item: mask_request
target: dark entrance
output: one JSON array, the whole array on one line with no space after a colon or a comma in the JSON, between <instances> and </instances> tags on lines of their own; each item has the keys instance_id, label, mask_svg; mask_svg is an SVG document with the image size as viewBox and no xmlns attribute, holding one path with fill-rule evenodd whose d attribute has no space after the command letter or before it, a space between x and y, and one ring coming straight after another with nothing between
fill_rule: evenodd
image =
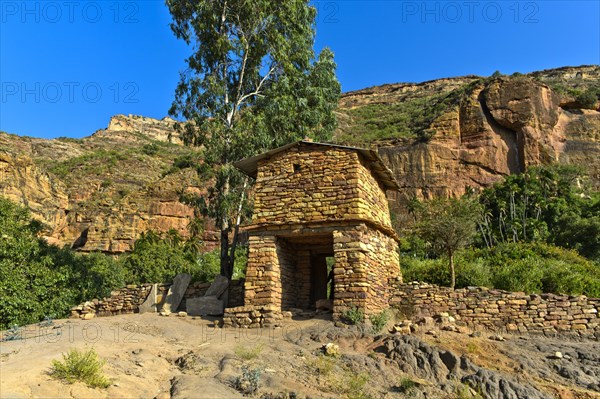
<instances>
[{"instance_id":1,"label":"dark entrance","mask_svg":"<svg viewBox=\"0 0 600 399\"><path fill-rule=\"evenodd\" d=\"M333 238L332 234L324 234L319 234L290 237L281 236L277 237L277 252L282 278L282 308L314 309L317 300L328 299L331 291L332 281Z\"/></svg>"}]
</instances>

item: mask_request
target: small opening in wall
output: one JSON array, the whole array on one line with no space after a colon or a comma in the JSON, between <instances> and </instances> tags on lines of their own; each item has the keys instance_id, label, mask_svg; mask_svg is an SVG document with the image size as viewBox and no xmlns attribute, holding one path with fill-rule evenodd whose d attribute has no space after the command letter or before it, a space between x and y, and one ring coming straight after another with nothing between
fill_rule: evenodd
<instances>
[{"instance_id":1,"label":"small opening in wall","mask_svg":"<svg viewBox=\"0 0 600 399\"><path fill-rule=\"evenodd\" d=\"M299 172L301 168L300 164L293 164L293 169L294 173L298 173Z\"/></svg>"}]
</instances>

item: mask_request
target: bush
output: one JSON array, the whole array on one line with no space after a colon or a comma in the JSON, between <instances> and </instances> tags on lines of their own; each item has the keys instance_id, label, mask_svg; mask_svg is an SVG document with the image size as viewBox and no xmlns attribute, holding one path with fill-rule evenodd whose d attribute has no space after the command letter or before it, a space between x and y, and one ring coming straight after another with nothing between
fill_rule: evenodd
<instances>
[{"instance_id":1,"label":"bush","mask_svg":"<svg viewBox=\"0 0 600 399\"><path fill-rule=\"evenodd\" d=\"M592 297L600 297L600 265L584 258L574 251L543 243L504 243L488 249L464 249L457 254L457 288L471 286L483 286L511 291L523 291L529 293L538 293L545 292L575 295L582 294ZM404 281L424 281L439 285L447 285L449 281L448 272L443 259L420 259L403 257L401 261Z\"/></svg>"},{"instance_id":2,"label":"bush","mask_svg":"<svg viewBox=\"0 0 600 399\"><path fill-rule=\"evenodd\" d=\"M110 384L110 380L103 375L102 370L105 361L98 359L98 355L93 348L84 353L76 349L71 349L67 354L63 354L63 361L53 360L49 373L52 377L63 381L70 384L78 381L84 383L93 388L107 388Z\"/></svg>"},{"instance_id":3,"label":"bush","mask_svg":"<svg viewBox=\"0 0 600 399\"><path fill-rule=\"evenodd\" d=\"M375 315L371 315L369 319L371 323L372 329L375 334L379 334L383 329L389 320L390 319L389 312L385 310Z\"/></svg>"},{"instance_id":4,"label":"bush","mask_svg":"<svg viewBox=\"0 0 600 399\"><path fill-rule=\"evenodd\" d=\"M196 268L195 253L184 245L184 241L174 230L164 235L153 232L143 233L135 243L132 252L125 255L119 260L123 268L127 270L129 283L157 283L170 282L177 274L184 273L188 273L193 275Z\"/></svg>"},{"instance_id":5,"label":"bush","mask_svg":"<svg viewBox=\"0 0 600 399\"><path fill-rule=\"evenodd\" d=\"M364 318L365 318L363 310L358 308L358 307L353 306L352 308L346 311L342 314L342 319L348 323L355 325L358 325L364 323Z\"/></svg>"},{"instance_id":6,"label":"bush","mask_svg":"<svg viewBox=\"0 0 600 399\"><path fill-rule=\"evenodd\" d=\"M246 366L242 366L242 375L237 377L233 382L234 388L245 395L253 395L258 390L260 379L261 374L261 370L257 368L253 369L250 369Z\"/></svg>"},{"instance_id":7,"label":"bush","mask_svg":"<svg viewBox=\"0 0 600 399\"><path fill-rule=\"evenodd\" d=\"M84 300L108 295L111 290L124 285L124 272L110 257L100 254L85 255L79 254L68 248L61 249L48 244L37 236L42 230L40 223L31 219L27 210L0 197L0 328L6 328L13 325L23 325L37 322L48 316L55 318L65 316L71 307Z\"/></svg>"}]
</instances>

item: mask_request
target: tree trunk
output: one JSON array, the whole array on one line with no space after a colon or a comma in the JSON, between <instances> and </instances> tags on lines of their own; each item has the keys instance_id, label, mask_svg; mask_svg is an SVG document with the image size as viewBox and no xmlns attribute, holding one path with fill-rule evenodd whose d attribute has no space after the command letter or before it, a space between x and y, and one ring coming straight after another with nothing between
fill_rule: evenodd
<instances>
[{"instance_id":1,"label":"tree trunk","mask_svg":"<svg viewBox=\"0 0 600 399\"><path fill-rule=\"evenodd\" d=\"M231 280L229 261L229 236L227 228L221 228L220 242L221 246L220 251L220 274Z\"/></svg>"},{"instance_id":2,"label":"tree trunk","mask_svg":"<svg viewBox=\"0 0 600 399\"><path fill-rule=\"evenodd\" d=\"M448 251L449 260L449 264L451 273L451 283L450 288L454 290L455 286L455 280L456 280L454 263L453 254L453 252L452 251Z\"/></svg>"}]
</instances>

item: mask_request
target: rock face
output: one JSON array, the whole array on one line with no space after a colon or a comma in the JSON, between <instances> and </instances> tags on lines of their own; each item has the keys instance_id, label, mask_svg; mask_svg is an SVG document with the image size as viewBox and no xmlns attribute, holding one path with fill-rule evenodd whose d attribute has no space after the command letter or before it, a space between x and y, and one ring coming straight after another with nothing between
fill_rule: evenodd
<instances>
[{"instance_id":1,"label":"rock face","mask_svg":"<svg viewBox=\"0 0 600 399\"><path fill-rule=\"evenodd\" d=\"M441 195L460 196L469 188L479 189L488 186L510 174L521 172L531 166L556 163L580 165L587 169L595 187L600 187L600 114L597 102L594 110L578 105L571 92L600 86L600 66L576 67L537 72L527 75L483 79L472 76L414 84L387 85L343 94L340 104L340 130L337 137L345 143L363 145L375 145L384 161L392 170L401 187L400 192L390 197L392 210L402 219L406 202L411 198L430 198ZM381 136L374 142L366 142L360 137L350 134L364 125L364 114L361 109L370 109L369 120L391 120L388 113L397 111L398 104L412 103L416 106L443 109L422 124L423 130L435 132L428 140L391 134ZM381 132L387 127L379 126Z\"/></svg>"},{"instance_id":2,"label":"rock face","mask_svg":"<svg viewBox=\"0 0 600 399\"><path fill-rule=\"evenodd\" d=\"M108 128L98 131L91 136L80 140L62 138L49 140L20 137L0 132L0 195L28 207L34 216L46 225L45 238L51 243L71 246L85 252L96 251L119 253L130 250L141 233L148 230L165 231L173 229L184 235L188 235L188 225L194 214L193 209L179 202L179 193L187 191L202 192L202 184L193 170L173 168L174 159L191 156L191 149L180 145L173 128L173 121L167 118L160 120L145 117L117 115L110 120ZM203 239L210 250L218 240L208 223ZM169 143L169 134L174 138Z\"/></svg>"},{"instance_id":3,"label":"rock face","mask_svg":"<svg viewBox=\"0 0 600 399\"><path fill-rule=\"evenodd\" d=\"M468 188L480 189L531 166L554 163L583 165L588 171L593 185L600 188L600 115L598 102L593 106L583 104L576 94L592 88L600 89L600 66L582 66L540 71L525 75L484 78L473 76L441 79L417 84L390 84L347 93L342 96L338 113L339 128L333 140L339 143L375 148L400 184L401 191L389 195L391 208L401 224L406 219L405 205L410 198L429 198L440 195L462 195ZM180 191L200 192L205 189L193 170L173 168L173 160L191 155L191 151L180 143L170 118L159 120L138 116L117 115L112 118L107 127L82 140L67 139L43 140L0 133L0 195L29 207L33 215L47 225L45 236L50 242L62 245L74 245L81 250L119 253L129 250L140 233L150 229L162 231L174 229L185 235L194 210L179 202ZM211 249L219 239L208 223L203 239ZM397 134L404 128L409 133Z\"/></svg>"}]
</instances>

